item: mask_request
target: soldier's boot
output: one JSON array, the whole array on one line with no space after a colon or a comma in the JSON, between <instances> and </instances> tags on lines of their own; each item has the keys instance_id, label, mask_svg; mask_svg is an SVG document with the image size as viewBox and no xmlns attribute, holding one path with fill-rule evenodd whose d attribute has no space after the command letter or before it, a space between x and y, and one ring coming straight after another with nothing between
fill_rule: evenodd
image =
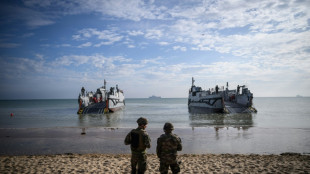
<instances>
[{"instance_id":1,"label":"soldier's boot","mask_svg":"<svg viewBox=\"0 0 310 174\"><path fill-rule=\"evenodd\" d=\"M136 167L132 167L131 174L136 174L137 172Z\"/></svg>"},{"instance_id":2,"label":"soldier's boot","mask_svg":"<svg viewBox=\"0 0 310 174\"><path fill-rule=\"evenodd\" d=\"M177 162L177 163L170 166L173 174L177 174L180 173L180 167L179 166L180 162Z\"/></svg>"}]
</instances>

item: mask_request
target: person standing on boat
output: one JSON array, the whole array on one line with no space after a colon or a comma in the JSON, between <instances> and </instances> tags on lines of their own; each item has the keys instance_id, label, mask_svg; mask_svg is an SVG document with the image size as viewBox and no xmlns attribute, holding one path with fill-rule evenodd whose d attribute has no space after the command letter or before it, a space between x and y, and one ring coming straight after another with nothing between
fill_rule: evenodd
<instances>
[{"instance_id":1,"label":"person standing on boat","mask_svg":"<svg viewBox=\"0 0 310 174\"><path fill-rule=\"evenodd\" d=\"M173 174L176 174L180 172L180 168L179 163L177 160L177 151L181 151L182 149L182 144L181 140L176 134L172 134L172 130L174 130L174 125L173 127L172 123L166 122L163 128L165 134L163 134L157 139L157 143L156 152L160 160L160 167L159 169L161 174L167 174L170 166L171 170Z\"/></svg>"},{"instance_id":2,"label":"person standing on boat","mask_svg":"<svg viewBox=\"0 0 310 174\"><path fill-rule=\"evenodd\" d=\"M218 93L219 88L217 84L215 88L216 90L216 94L218 94Z\"/></svg>"},{"instance_id":3,"label":"person standing on boat","mask_svg":"<svg viewBox=\"0 0 310 174\"><path fill-rule=\"evenodd\" d=\"M149 136L145 130L147 126L148 122L147 118L141 117L137 120L138 126L138 128L131 130L127 135L124 141L125 145L129 145L130 144L132 156L131 157L131 162L132 174L136 174L136 173L140 174L144 174L147 168L147 161L146 148L150 148L151 146L151 140ZM137 165L138 167L138 171L137 170Z\"/></svg>"}]
</instances>

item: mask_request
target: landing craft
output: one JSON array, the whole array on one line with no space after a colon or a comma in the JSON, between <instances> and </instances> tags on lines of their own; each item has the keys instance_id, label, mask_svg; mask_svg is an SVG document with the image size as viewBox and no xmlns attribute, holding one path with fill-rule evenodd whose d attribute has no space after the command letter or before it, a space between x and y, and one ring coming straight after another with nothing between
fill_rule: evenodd
<instances>
[{"instance_id":1,"label":"landing craft","mask_svg":"<svg viewBox=\"0 0 310 174\"><path fill-rule=\"evenodd\" d=\"M202 88L194 85L195 80L192 77L192 85L189 90L188 105L189 112L194 113L247 113L258 112L253 106L253 95L250 91L245 85L241 86L237 85L237 89L231 90L228 89L228 81L225 91L223 87L219 88L217 84L213 89L206 90L202 90ZM240 90L241 87L241 92Z\"/></svg>"},{"instance_id":2,"label":"landing craft","mask_svg":"<svg viewBox=\"0 0 310 174\"><path fill-rule=\"evenodd\" d=\"M95 93L91 92L85 92L84 86L83 88L82 86L81 92L78 97L79 109L77 113L80 114L100 114L105 113L114 112L118 110L123 109L125 105L125 101L124 92L118 88L117 84L115 88L111 86L110 90L106 90L106 82L104 79L104 86L98 88L96 92Z\"/></svg>"}]
</instances>

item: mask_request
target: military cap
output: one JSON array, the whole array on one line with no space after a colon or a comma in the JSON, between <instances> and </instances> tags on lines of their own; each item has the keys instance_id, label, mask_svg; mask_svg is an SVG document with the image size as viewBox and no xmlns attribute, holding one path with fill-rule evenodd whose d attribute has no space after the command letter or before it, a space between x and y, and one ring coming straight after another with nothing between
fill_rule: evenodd
<instances>
[{"instance_id":1,"label":"military cap","mask_svg":"<svg viewBox=\"0 0 310 174\"><path fill-rule=\"evenodd\" d=\"M147 125L148 124L148 120L146 118L142 117L140 117L137 121L138 125Z\"/></svg>"},{"instance_id":2,"label":"military cap","mask_svg":"<svg viewBox=\"0 0 310 174\"><path fill-rule=\"evenodd\" d=\"M163 128L165 130L174 130L174 127L172 123L168 122L166 123L165 124Z\"/></svg>"}]
</instances>

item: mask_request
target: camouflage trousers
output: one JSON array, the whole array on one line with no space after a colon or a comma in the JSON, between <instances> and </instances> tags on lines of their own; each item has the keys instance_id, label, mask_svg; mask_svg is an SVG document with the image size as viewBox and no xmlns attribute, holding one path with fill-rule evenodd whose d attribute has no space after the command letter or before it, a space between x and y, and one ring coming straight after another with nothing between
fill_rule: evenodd
<instances>
[{"instance_id":1,"label":"camouflage trousers","mask_svg":"<svg viewBox=\"0 0 310 174\"><path fill-rule=\"evenodd\" d=\"M170 167L173 174L176 174L180 172L180 168L179 163L177 160L177 159L176 155L170 155L164 154L166 155L162 155L160 159L160 167L159 169L161 174L167 174L169 169L169 167Z\"/></svg>"},{"instance_id":2,"label":"camouflage trousers","mask_svg":"<svg viewBox=\"0 0 310 174\"><path fill-rule=\"evenodd\" d=\"M160 169L159 169L161 174L167 174L169 169L169 165L173 174L176 174L180 172L180 168L178 163L177 162L173 164L169 164L162 162L160 162Z\"/></svg>"},{"instance_id":3,"label":"camouflage trousers","mask_svg":"<svg viewBox=\"0 0 310 174\"><path fill-rule=\"evenodd\" d=\"M147 157L146 153L132 153L131 160L131 164L132 172L130 173L135 174L138 172L138 174L144 174L147 168ZM137 171L137 167L138 165L138 169Z\"/></svg>"}]
</instances>

